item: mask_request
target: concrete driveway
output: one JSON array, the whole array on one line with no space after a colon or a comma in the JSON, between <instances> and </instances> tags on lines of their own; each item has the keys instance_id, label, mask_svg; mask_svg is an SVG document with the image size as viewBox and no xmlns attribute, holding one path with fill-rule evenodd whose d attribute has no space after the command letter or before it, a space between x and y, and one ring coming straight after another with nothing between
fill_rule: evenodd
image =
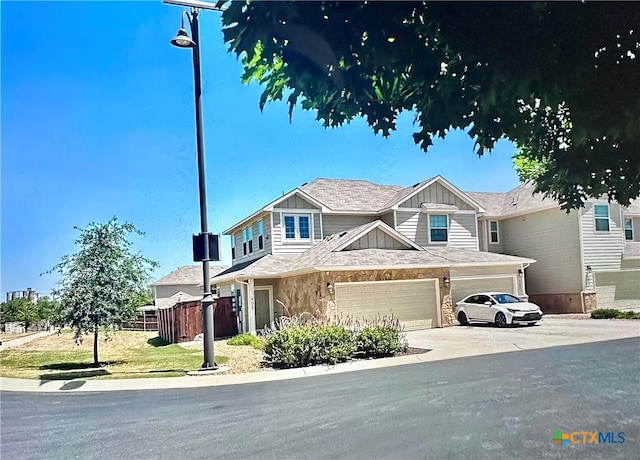
<instances>
[{"instance_id":1,"label":"concrete driveway","mask_svg":"<svg viewBox=\"0 0 640 460\"><path fill-rule=\"evenodd\" d=\"M497 328L492 325L483 325L455 326L444 328L408 332L407 337L410 346L415 347L433 349L428 355L431 360L448 359L452 358L559 346L637 337L640 337L640 320L598 320L575 316L571 318L561 315L546 317L535 326L512 326L504 328Z\"/></svg>"}]
</instances>

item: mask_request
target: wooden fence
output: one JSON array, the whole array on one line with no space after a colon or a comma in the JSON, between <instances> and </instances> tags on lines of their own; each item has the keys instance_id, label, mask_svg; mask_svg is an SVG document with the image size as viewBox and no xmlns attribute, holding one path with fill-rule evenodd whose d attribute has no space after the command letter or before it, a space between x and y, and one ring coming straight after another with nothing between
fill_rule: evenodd
<instances>
[{"instance_id":1,"label":"wooden fence","mask_svg":"<svg viewBox=\"0 0 640 460\"><path fill-rule=\"evenodd\" d=\"M157 310L148 310L139 312L134 320L126 324L123 329L131 331L158 331L158 315Z\"/></svg>"},{"instance_id":2,"label":"wooden fence","mask_svg":"<svg viewBox=\"0 0 640 460\"><path fill-rule=\"evenodd\" d=\"M196 336L203 332L201 301L179 302L170 308L158 310L158 326L159 336L170 343L193 341ZM238 334L236 315L234 309L234 297L222 297L214 301L214 338L230 337Z\"/></svg>"}]
</instances>

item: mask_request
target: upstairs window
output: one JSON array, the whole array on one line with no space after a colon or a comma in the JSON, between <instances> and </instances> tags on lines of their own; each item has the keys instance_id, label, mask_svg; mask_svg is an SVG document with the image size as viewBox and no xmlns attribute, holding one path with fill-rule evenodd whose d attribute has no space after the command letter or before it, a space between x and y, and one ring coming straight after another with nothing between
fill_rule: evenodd
<instances>
[{"instance_id":1,"label":"upstairs window","mask_svg":"<svg viewBox=\"0 0 640 460\"><path fill-rule=\"evenodd\" d=\"M496 244L499 243L499 226L498 221L490 221L490 243Z\"/></svg>"},{"instance_id":2,"label":"upstairs window","mask_svg":"<svg viewBox=\"0 0 640 460\"><path fill-rule=\"evenodd\" d=\"M448 219L447 215L429 215L430 242L448 242Z\"/></svg>"},{"instance_id":3,"label":"upstairs window","mask_svg":"<svg viewBox=\"0 0 640 460\"><path fill-rule=\"evenodd\" d=\"M263 235L263 222L264 221L260 220L257 225L258 241L258 249L261 250L264 248Z\"/></svg>"},{"instance_id":4,"label":"upstairs window","mask_svg":"<svg viewBox=\"0 0 640 460\"><path fill-rule=\"evenodd\" d=\"M309 215L284 215L285 239L291 240L298 239L310 239L310 219Z\"/></svg>"},{"instance_id":5,"label":"upstairs window","mask_svg":"<svg viewBox=\"0 0 640 460\"><path fill-rule=\"evenodd\" d=\"M235 235L231 235L231 249L232 259L235 259Z\"/></svg>"},{"instance_id":6,"label":"upstairs window","mask_svg":"<svg viewBox=\"0 0 640 460\"><path fill-rule=\"evenodd\" d=\"M609 205L599 205L594 205L595 229L596 231L600 231L607 232L610 230L609 223Z\"/></svg>"},{"instance_id":7,"label":"upstairs window","mask_svg":"<svg viewBox=\"0 0 640 460\"><path fill-rule=\"evenodd\" d=\"M624 218L624 224L625 240L629 241L633 241L634 237L633 236L633 222L632 218Z\"/></svg>"},{"instance_id":8,"label":"upstairs window","mask_svg":"<svg viewBox=\"0 0 640 460\"><path fill-rule=\"evenodd\" d=\"M247 233L248 250L249 254L253 253L253 230L252 226L246 227Z\"/></svg>"},{"instance_id":9,"label":"upstairs window","mask_svg":"<svg viewBox=\"0 0 640 460\"><path fill-rule=\"evenodd\" d=\"M243 255L247 255L247 232L246 228L242 230L243 249Z\"/></svg>"}]
</instances>

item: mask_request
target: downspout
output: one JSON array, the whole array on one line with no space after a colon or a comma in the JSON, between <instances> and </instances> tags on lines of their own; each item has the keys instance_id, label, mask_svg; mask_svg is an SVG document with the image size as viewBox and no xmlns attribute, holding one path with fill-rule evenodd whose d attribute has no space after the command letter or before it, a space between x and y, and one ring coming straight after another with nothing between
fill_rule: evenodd
<instances>
[{"instance_id":1,"label":"downspout","mask_svg":"<svg viewBox=\"0 0 640 460\"><path fill-rule=\"evenodd\" d=\"M582 289L580 293L581 307L582 314L586 313L585 301L586 285L586 273L582 274L585 266L584 258L583 235L582 218L581 214L582 210L576 211L578 221L579 239L580 270L581 277L581 281Z\"/></svg>"}]
</instances>

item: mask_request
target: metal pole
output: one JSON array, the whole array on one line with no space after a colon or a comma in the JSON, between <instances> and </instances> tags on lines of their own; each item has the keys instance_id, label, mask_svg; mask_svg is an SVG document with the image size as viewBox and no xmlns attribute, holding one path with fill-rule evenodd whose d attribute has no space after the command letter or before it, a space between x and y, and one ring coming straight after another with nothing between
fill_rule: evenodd
<instances>
[{"instance_id":1,"label":"metal pole","mask_svg":"<svg viewBox=\"0 0 640 460\"><path fill-rule=\"evenodd\" d=\"M200 59L198 12L198 8L192 8L190 19L192 38L195 43L193 50L195 105L197 148L200 215L201 225L201 233L206 235L208 231L206 191L205 161L202 119L202 97ZM202 301L203 321L203 327L204 361L201 369L217 369L214 357L214 333L213 300L211 293L210 282L209 259L203 261L203 297ZM204 240L204 250L208 259L209 249L209 241L207 236Z\"/></svg>"}]
</instances>

